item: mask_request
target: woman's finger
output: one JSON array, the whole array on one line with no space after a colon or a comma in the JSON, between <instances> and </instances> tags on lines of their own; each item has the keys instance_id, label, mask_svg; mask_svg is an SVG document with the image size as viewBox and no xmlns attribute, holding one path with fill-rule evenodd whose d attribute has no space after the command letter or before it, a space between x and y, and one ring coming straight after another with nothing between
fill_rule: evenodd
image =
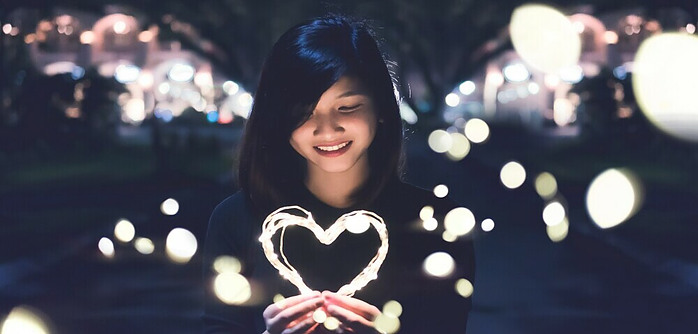
<instances>
[{"instance_id":1,"label":"woman's finger","mask_svg":"<svg viewBox=\"0 0 698 334\"><path fill-rule=\"evenodd\" d=\"M320 296L320 292L316 291L308 294L296 295L282 300L278 302L274 303L270 305L265 309L262 316L266 319L272 318L285 309L293 306L304 301Z\"/></svg>"},{"instance_id":2,"label":"woman's finger","mask_svg":"<svg viewBox=\"0 0 698 334\"><path fill-rule=\"evenodd\" d=\"M311 299L306 300L284 309L273 317L267 319L267 325L270 333L279 333L295 322L305 320L308 314L323 305L323 300L319 295Z\"/></svg>"},{"instance_id":3,"label":"woman's finger","mask_svg":"<svg viewBox=\"0 0 698 334\"><path fill-rule=\"evenodd\" d=\"M340 306L345 309L351 310L352 312L357 314L368 320L373 321L380 314L380 310L376 307L359 299L346 296L326 291L325 290L322 294L325 301L329 304L335 304Z\"/></svg>"},{"instance_id":4,"label":"woman's finger","mask_svg":"<svg viewBox=\"0 0 698 334\"><path fill-rule=\"evenodd\" d=\"M334 317L338 319L344 326L353 330L371 328L373 328L373 322L360 315L353 312L338 305L329 305L327 308L329 314Z\"/></svg>"}]
</instances>

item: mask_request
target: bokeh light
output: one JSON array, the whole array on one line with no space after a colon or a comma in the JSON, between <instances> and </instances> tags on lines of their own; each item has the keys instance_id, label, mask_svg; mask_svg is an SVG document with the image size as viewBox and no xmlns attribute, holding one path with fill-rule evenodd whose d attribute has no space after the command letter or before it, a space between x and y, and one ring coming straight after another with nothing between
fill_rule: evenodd
<instances>
[{"instance_id":1,"label":"bokeh light","mask_svg":"<svg viewBox=\"0 0 698 334\"><path fill-rule=\"evenodd\" d=\"M444 226L447 231L456 236L462 236L470 232L474 227L476 223L475 218L473 214L469 209L462 207L458 207L453 209L447 213L444 219Z\"/></svg>"},{"instance_id":2,"label":"bokeh light","mask_svg":"<svg viewBox=\"0 0 698 334\"><path fill-rule=\"evenodd\" d=\"M374 322L375 329L382 333L390 334L395 333L399 330L400 326L400 322L398 318L394 317L381 313L376 318Z\"/></svg>"},{"instance_id":3,"label":"bokeh light","mask_svg":"<svg viewBox=\"0 0 698 334\"><path fill-rule=\"evenodd\" d=\"M340 324L339 320L333 317L328 317L323 323L323 325L327 330L334 331L338 329Z\"/></svg>"},{"instance_id":4,"label":"bokeh light","mask_svg":"<svg viewBox=\"0 0 698 334\"><path fill-rule=\"evenodd\" d=\"M459 92L466 96L471 94L476 90L476 86L474 82L469 80L464 82L459 85Z\"/></svg>"},{"instance_id":5,"label":"bokeh light","mask_svg":"<svg viewBox=\"0 0 698 334\"><path fill-rule=\"evenodd\" d=\"M545 199L549 199L555 196L557 192L557 182L555 177L551 173L547 172L541 172L536 178L534 182L534 186L536 191L541 198Z\"/></svg>"},{"instance_id":6,"label":"bokeh light","mask_svg":"<svg viewBox=\"0 0 698 334\"><path fill-rule=\"evenodd\" d=\"M138 237L134 242L134 248L140 253L145 255L152 254L154 251L155 247L153 242L150 238Z\"/></svg>"},{"instance_id":7,"label":"bokeh light","mask_svg":"<svg viewBox=\"0 0 698 334\"><path fill-rule=\"evenodd\" d=\"M324 323L327 319L327 313L320 308L319 308L315 310L312 315L313 320L317 323Z\"/></svg>"},{"instance_id":8,"label":"bokeh light","mask_svg":"<svg viewBox=\"0 0 698 334\"><path fill-rule=\"evenodd\" d=\"M510 161L503 166L500 172L500 179L504 186L510 189L515 189L521 186L524 182L526 178L526 172L523 166L519 163L514 161Z\"/></svg>"},{"instance_id":9,"label":"bokeh light","mask_svg":"<svg viewBox=\"0 0 698 334\"><path fill-rule=\"evenodd\" d=\"M430 231L435 231L438 226L438 222L434 217L423 220L422 225L425 230Z\"/></svg>"},{"instance_id":10,"label":"bokeh light","mask_svg":"<svg viewBox=\"0 0 698 334\"><path fill-rule=\"evenodd\" d=\"M114 230L114 235L116 239L122 242L126 243L132 241L135 236L135 227L130 221L125 219L120 219L116 224Z\"/></svg>"},{"instance_id":11,"label":"bokeh light","mask_svg":"<svg viewBox=\"0 0 698 334\"><path fill-rule=\"evenodd\" d=\"M476 143L481 143L487 140L490 134L490 129L486 122L478 118L472 118L466 122L464 129L464 134L471 142Z\"/></svg>"},{"instance_id":12,"label":"bokeh light","mask_svg":"<svg viewBox=\"0 0 698 334\"><path fill-rule=\"evenodd\" d=\"M43 316L37 310L24 306L18 306L13 308L2 323L2 326L0 330L0 334L50 334L49 326Z\"/></svg>"},{"instance_id":13,"label":"bokeh light","mask_svg":"<svg viewBox=\"0 0 698 334\"><path fill-rule=\"evenodd\" d=\"M449 231L447 230L445 230L442 234L442 239L447 242L455 242L457 239L459 237Z\"/></svg>"},{"instance_id":14,"label":"bokeh light","mask_svg":"<svg viewBox=\"0 0 698 334\"><path fill-rule=\"evenodd\" d=\"M578 62L581 52L581 39L570 20L562 13L556 9L546 5L536 4L526 4L515 9L512 14L509 29L513 46L516 51L527 64L543 72L556 74L562 69L568 66L574 65Z\"/></svg>"},{"instance_id":15,"label":"bokeh light","mask_svg":"<svg viewBox=\"0 0 698 334\"><path fill-rule=\"evenodd\" d=\"M444 153L448 151L451 147L453 143L452 142L452 138L450 134L444 130L438 129L431 132L428 138L428 144L430 148L434 151L438 153Z\"/></svg>"},{"instance_id":16,"label":"bokeh light","mask_svg":"<svg viewBox=\"0 0 698 334\"><path fill-rule=\"evenodd\" d=\"M490 218L486 218L488 219L484 219L481 223L481 227L483 231L488 232L492 231L494 229L495 225L494 221Z\"/></svg>"},{"instance_id":17,"label":"bokeh light","mask_svg":"<svg viewBox=\"0 0 698 334\"><path fill-rule=\"evenodd\" d=\"M695 82L698 77L698 64L695 59L698 54L698 36L682 33L665 33L647 38L640 46L636 54L633 68L632 85L636 98L641 110L654 125L663 131L678 138L698 143L698 99Z\"/></svg>"},{"instance_id":18,"label":"bokeh light","mask_svg":"<svg viewBox=\"0 0 698 334\"><path fill-rule=\"evenodd\" d=\"M424 206L420 211L419 215L422 220L427 220L431 218L433 218L434 210L435 209L431 206L427 206Z\"/></svg>"},{"instance_id":19,"label":"bokeh light","mask_svg":"<svg viewBox=\"0 0 698 334\"><path fill-rule=\"evenodd\" d=\"M443 198L447 196L449 191L449 190L447 186L443 184L438 184L440 185L435 186L433 190L433 192L436 197Z\"/></svg>"},{"instance_id":20,"label":"bokeh light","mask_svg":"<svg viewBox=\"0 0 698 334\"><path fill-rule=\"evenodd\" d=\"M395 300L390 300L383 305L382 311L384 314L398 318L402 313L403 309L402 305L397 301Z\"/></svg>"},{"instance_id":21,"label":"bokeh light","mask_svg":"<svg viewBox=\"0 0 698 334\"><path fill-rule=\"evenodd\" d=\"M452 144L450 149L446 153L448 158L454 161L458 161L463 159L470 151L470 143L466 136L460 133L455 132L449 134L452 138Z\"/></svg>"},{"instance_id":22,"label":"bokeh light","mask_svg":"<svg viewBox=\"0 0 698 334\"><path fill-rule=\"evenodd\" d=\"M251 296L251 287L248 280L243 276L234 272L227 272L218 274L214 280L214 293L221 301L227 304L234 305L242 304L249 300Z\"/></svg>"},{"instance_id":23,"label":"bokeh light","mask_svg":"<svg viewBox=\"0 0 698 334\"><path fill-rule=\"evenodd\" d=\"M587 210L592 220L601 228L609 228L622 223L632 216L640 206L643 199L642 188L638 178L633 173L626 169L608 169L597 176L591 183L586 194L586 204Z\"/></svg>"},{"instance_id":24,"label":"bokeh light","mask_svg":"<svg viewBox=\"0 0 698 334\"><path fill-rule=\"evenodd\" d=\"M103 237L99 240L98 244L98 248L103 255L108 258L110 258L114 257L115 253L114 244L109 238Z\"/></svg>"},{"instance_id":25,"label":"bokeh light","mask_svg":"<svg viewBox=\"0 0 698 334\"><path fill-rule=\"evenodd\" d=\"M562 222L558 224L550 226L546 226L546 231L548 236L551 241L555 242L559 242L563 240L567 237L569 230L569 222L567 218L564 218Z\"/></svg>"},{"instance_id":26,"label":"bokeh light","mask_svg":"<svg viewBox=\"0 0 698 334\"><path fill-rule=\"evenodd\" d=\"M213 267L216 272L221 273L232 272L236 273L240 273L242 269L242 263L236 257L225 255L223 255L218 257L214 260Z\"/></svg>"},{"instance_id":27,"label":"bokeh light","mask_svg":"<svg viewBox=\"0 0 698 334\"><path fill-rule=\"evenodd\" d=\"M468 279L464 278L461 278L456 281L455 285L455 289L457 293L461 296L465 298L472 296L474 289L473 285Z\"/></svg>"},{"instance_id":28,"label":"bokeh light","mask_svg":"<svg viewBox=\"0 0 698 334\"><path fill-rule=\"evenodd\" d=\"M455 261L451 255L445 252L435 252L426 257L423 263L423 270L429 275L434 277L441 278L446 277L452 274L455 269Z\"/></svg>"},{"instance_id":29,"label":"bokeh light","mask_svg":"<svg viewBox=\"0 0 698 334\"><path fill-rule=\"evenodd\" d=\"M166 215L174 215L178 213L179 209L179 204L176 200L172 198L167 199L161 203L161 212Z\"/></svg>"},{"instance_id":30,"label":"bokeh light","mask_svg":"<svg viewBox=\"0 0 698 334\"><path fill-rule=\"evenodd\" d=\"M566 211L564 207L559 201L554 201L549 203L544 207L542 215L545 224L549 226L553 226L559 224L565 219L566 215Z\"/></svg>"},{"instance_id":31,"label":"bokeh light","mask_svg":"<svg viewBox=\"0 0 698 334\"><path fill-rule=\"evenodd\" d=\"M453 93L449 93L445 98L445 102L448 106L453 107L455 107L459 105L461 101L459 96L457 94Z\"/></svg>"},{"instance_id":32,"label":"bokeh light","mask_svg":"<svg viewBox=\"0 0 698 334\"><path fill-rule=\"evenodd\" d=\"M351 216L346 218L345 225L346 230L352 233L356 234L360 234L365 232L369 229L370 225L369 221L366 217L359 215L355 216Z\"/></svg>"},{"instance_id":33,"label":"bokeh light","mask_svg":"<svg viewBox=\"0 0 698 334\"><path fill-rule=\"evenodd\" d=\"M178 263L187 263L197 251L197 240L193 233L183 228L175 228L170 231L166 239L166 252L172 261Z\"/></svg>"}]
</instances>

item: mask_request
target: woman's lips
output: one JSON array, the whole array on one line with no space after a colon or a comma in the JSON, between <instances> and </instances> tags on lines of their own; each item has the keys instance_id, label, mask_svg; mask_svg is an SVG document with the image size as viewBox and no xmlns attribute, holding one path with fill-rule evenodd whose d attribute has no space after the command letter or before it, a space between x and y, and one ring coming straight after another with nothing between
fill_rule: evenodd
<instances>
[{"instance_id":1,"label":"woman's lips","mask_svg":"<svg viewBox=\"0 0 698 334\"><path fill-rule=\"evenodd\" d=\"M353 141L347 141L336 144L332 145L322 145L314 146L314 148L318 154L327 157L333 157L341 155L347 151L350 147Z\"/></svg>"}]
</instances>

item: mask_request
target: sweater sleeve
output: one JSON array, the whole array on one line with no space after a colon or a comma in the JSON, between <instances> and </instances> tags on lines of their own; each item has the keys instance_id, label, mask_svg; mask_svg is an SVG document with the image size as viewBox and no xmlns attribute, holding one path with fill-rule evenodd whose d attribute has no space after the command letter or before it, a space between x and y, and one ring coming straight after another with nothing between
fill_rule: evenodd
<instances>
[{"instance_id":1,"label":"sweater sleeve","mask_svg":"<svg viewBox=\"0 0 698 334\"><path fill-rule=\"evenodd\" d=\"M237 333L259 333L255 327L255 320L262 312L259 306L240 306L224 304L216 295L214 289L214 282L218 274L213 267L216 259L222 256L233 256L242 262L243 266L250 261L249 246L252 235L249 212L246 208L243 193L239 192L220 203L214 210L210 218L204 245L203 261L204 303L204 312L202 316L204 327L204 332L208 334Z\"/></svg>"}]
</instances>

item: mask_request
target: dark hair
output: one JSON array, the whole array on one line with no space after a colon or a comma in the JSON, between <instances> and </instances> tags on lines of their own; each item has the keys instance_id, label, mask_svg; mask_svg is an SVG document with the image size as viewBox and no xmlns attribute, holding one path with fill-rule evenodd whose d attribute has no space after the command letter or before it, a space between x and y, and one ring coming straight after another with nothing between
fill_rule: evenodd
<instances>
[{"instance_id":1,"label":"dark hair","mask_svg":"<svg viewBox=\"0 0 698 334\"><path fill-rule=\"evenodd\" d=\"M308 21L292 27L282 35L273 47L264 64L241 146L239 165L239 184L248 194L257 208L266 211L288 202L293 188L303 186L307 166L305 160L291 147L289 140L293 131L309 117L321 95L342 76L353 76L359 79L368 90L374 103L378 123L375 137L369 148L369 179L351 196L355 203L360 204L372 201L387 183L399 179L403 155L402 151L403 129L395 94L393 78L371 30L366 22L334 15Z\"/></svg>"}]
</instances>

